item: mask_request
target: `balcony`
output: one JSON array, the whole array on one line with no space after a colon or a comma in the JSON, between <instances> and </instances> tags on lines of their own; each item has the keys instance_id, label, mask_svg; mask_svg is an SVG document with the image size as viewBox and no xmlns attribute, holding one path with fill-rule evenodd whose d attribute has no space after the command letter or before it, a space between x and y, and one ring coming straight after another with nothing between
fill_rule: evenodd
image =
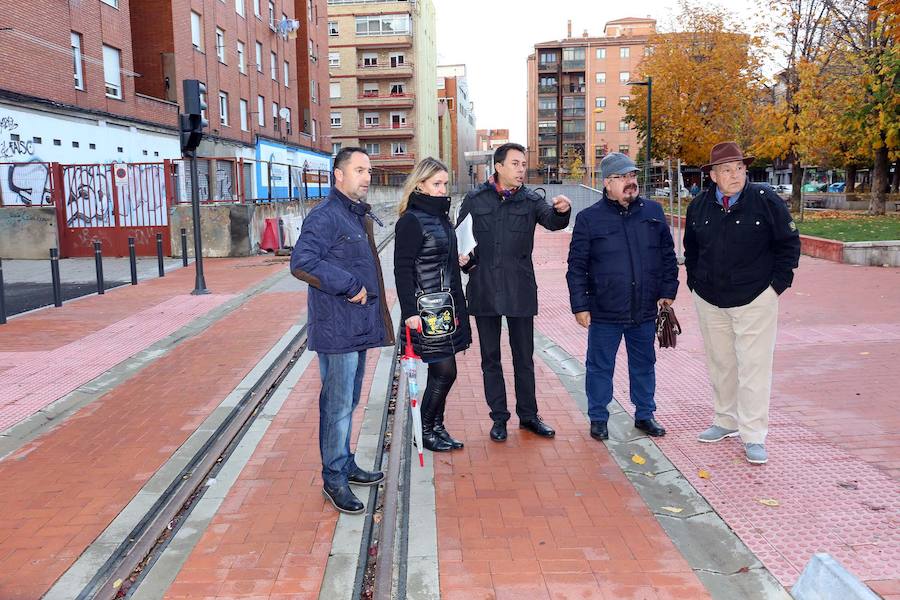
<instances>
[{"instance_id":1,"label":"balcony","mask_svg":"<svg viewBox=\"0 0 900 600\"><path fill-rule=\"evenodd\" d=\"M569 132L563 133L563 141L565 142L584 143L585 139L585 132Z\"/></svg>"},{"instance_id":2,"label":"balcony","mask_svg":"<svg viewBox=\"0 0 900 600\"><path fill-rule=\"evenodd\" d=\"M554 132L555 133L543 133L539 134L538 138L539 144L556 144L558 138L558 134Z\"/></svg>"},{"instance_id":3,"label":"balcony","mask_svg":"<svg viewBox=\"0 0 900 600\"><path fill-rule=\"evenodd\" d=\"M557 109L538 109L538 117L541 119L557 119Z\"/></svg>"},{"instance_id":4,"label":"balcony","mask_svg":"<svg viewBox=\"0 0 900 600\"><path fill-rule=\"evenodd\" d=\"M377 93L364 93L358 95L356 101L358 106L370 108L375 107L393 108L398 107L412 107L414 104L414 94L409 93L399 94ZM336 102L333 106L339 106Z\"/></svg>"},{"instance_id":5,"label":"balcony","mask_svg":"<svg viewBox=\"0 0 900 600\"><path fill-rule=\"evenodd\" d=\"M559 62L551 62L547 63L538 63L538 72L557 72L559 67Z\"/></svg>"},{"instance_id":6,"label":"balcony","mask_svg":"<svg viewBox=\"0 0 900 600\"><path fill-rule=\"evenodd\" d=\"M377 166L386 165L407 164L411 164L415 162L416 158L415 154L410 152L405 153L388 154L384 153L375 155L368 155L372 163Z\"/></svg>"},{"instance_id":7,"label":"balcony","mask_svg":"<svg viewBox=\"0 0 900 600\"><path fill-rule=\"evenodd\" d=\"M547 157L543 156L539 158L539 164L541 168L548 166L557 166L559 161L557 157Z\"/></svg>"},{"instance_id":8,"label":"balcony","mask_svg":"<svg viewBox=\"0 0 900 600\"><path fill-rule=\"evenodd\" d=\"M558 86L554 85L538 85L538 94L551 94L556 95L558 91Z\"/></svg>"},{"instance_id":9,"label":"balcony","mask_svg":"<svg viewBox=\"0 0 900 600\"><path fill-rule=\"evenodd\" d=\"M562 65L563 71L584 71L585 67L585 60L563 60Z\"/></svg>"},{"instance_id":10,"label":"balcony","mask_svg":"<svg viewBox=\"0 0 900 600\"><path fill-rule=\"evenodd\" d=\"M361 123L358 128L357 137L361 139L384 138L394 138L413 137L414 133L414 126L410 121L402 124L396 123L392 124L366 125Z\"/></svg>"},{"instance_id":11,"label":"balcony","mask_svg":"<svg viewBox=\"0 0 900 600\"><path fill-rule=\"evenodd\" d=\"M562 112L563 118L583 118L585 115L585 108L564 108Z\"/></svg>"},{"instance_id":12,"label":"balcony","mask_svg":"<svg viewBox=\"0 0 900 600\"><path fill-rule=\"evenodd\" d=\"M586 91L586 84L563 84L563 94L584 94Z\"/></svg>"},{"instance_id":13,"label":"balcony","mask_svg":"<svg viewBox=\"0 0 900 600\"><path fill-rule=\"evenodd\" d=\"M361 63L357 65L357 77L368 79L386 79L409 78L413 76L413 65L410 63L406 63L396 66L391 66L387 64L366 65Z\"/></svg>"}]
</instances>

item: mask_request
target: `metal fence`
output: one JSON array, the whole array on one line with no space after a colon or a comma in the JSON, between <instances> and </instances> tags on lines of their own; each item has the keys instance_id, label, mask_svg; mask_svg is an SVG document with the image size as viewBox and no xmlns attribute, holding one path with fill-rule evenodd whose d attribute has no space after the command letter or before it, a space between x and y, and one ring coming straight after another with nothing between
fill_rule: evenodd
<instances>
[{"instance_id":1,"label":"metal fence","mask_svg":"<svg viewBox=\"0 0 900 600\"><path fill-rule=\"evenodd\" d=\"M52 191L53 187L53 174L50 163L38 161L28 161L24 162L0 162L0 206L48 206L53 205Z\"/></svg>"}]
</instances>

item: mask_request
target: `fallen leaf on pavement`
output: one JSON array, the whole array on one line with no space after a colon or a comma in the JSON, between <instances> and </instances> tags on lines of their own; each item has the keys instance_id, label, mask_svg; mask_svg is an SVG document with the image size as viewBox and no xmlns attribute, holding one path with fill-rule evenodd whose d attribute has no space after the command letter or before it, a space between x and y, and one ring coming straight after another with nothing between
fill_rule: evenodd
<instances>
[{"instance_id":1,"label":"fallen leaf on pavement","mask_svg":"<svg viewBox=\"0 0 900 600\"><path fill-rule=\"evenodd\" d=\"M631 459L634 463L642 465L646 463L646 459L640 455L636 454L634 454Z\"/></svg>"},{"instance_id":2,"label":"fallen leaf on pavement","mask_svg":"<svg viewBox=\"0 0 900 600\"><path fill-rule=\"evenodd\" d=\"M662 506L661 509L674 513L679 513L683 511L683 508L666 506Z\"/></svg>"},{"instance_id":3,"label":"fallen leaf on pavement","mask_svg":"<svg viewBox=\"0 0 900 600\"><path fill-rule=\"evenodd\" d=\"M709 471L704 469L698 471L698 475L700 478L707 479L711 479L711 475Z\"/></svg>"},{"instance_id":4,"label":"fallen leaf on pavement","mask_svg":"<svg viewBox=\"0 0 900 600\"><path fill-rule=\"evenodd\" d=\"M758 499L758 502L767 506L774 507L780 506L780 502L774 499L768 499L764 498L762 499Z\"/></svg>"},{"instance_id":5,"label":"fallen leaf on pavement","mask_svg":"<svg viewBox=\"0 0 900 600\"><path fill-rule=\"evenodd\" d=\"M651 472L643 472L644 475L650 478L654 478L655 477L655 473Z\"/></svg>"},{"instance_id":6,"label":"fallen leaf on pavement","mask_svg":"<svg viewBox=\"0 0 900 600\"><path fill-rule=\"evenodd\" d=\"M850 490L858 490L859 488L858 482L854 481L848 482L838 482L837 485L842 488Z\"/></svg>"}]
</instances>

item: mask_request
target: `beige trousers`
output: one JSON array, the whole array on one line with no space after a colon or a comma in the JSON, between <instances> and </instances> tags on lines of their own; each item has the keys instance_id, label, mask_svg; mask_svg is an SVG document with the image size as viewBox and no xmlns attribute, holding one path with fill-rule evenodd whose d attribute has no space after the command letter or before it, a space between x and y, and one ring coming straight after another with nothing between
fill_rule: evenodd
<instances>
[{"instance_id":1,"label":"beige trousers","mask_svg":"<svg viewBox=\"0 0 900 600\"><path fill-rule=\"evenodd\" d=\"M778 295L770 286L749 304L731 308L720 308L710 304L693 292L693 297L699 319L699 324L705 347L709 378L712 384L715 415L713 424L729 429L737 429L744 443L764 443L768 428L768 413L771 389L773 357L777 330Z\"/></svg>"}]
</instances>

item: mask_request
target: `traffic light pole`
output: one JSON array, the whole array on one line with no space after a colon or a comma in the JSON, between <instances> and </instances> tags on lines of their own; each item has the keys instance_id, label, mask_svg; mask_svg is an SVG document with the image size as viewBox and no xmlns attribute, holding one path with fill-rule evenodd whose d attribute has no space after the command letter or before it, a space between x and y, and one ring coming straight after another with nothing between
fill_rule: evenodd
<instances>
[{"instance_id":1,"label":"traffic light pole","mask_svg":"<svg viewBox=\"0 0 900 600\"><path fill-rule=\"evenodd\" d=\"M190 153L191 191L193 229L195 260L195 288L191 295L203 295L211 293L206 287L203 269L202 244L201 235L198 169L196 151Z\"/></svg>"}]
</instances>

